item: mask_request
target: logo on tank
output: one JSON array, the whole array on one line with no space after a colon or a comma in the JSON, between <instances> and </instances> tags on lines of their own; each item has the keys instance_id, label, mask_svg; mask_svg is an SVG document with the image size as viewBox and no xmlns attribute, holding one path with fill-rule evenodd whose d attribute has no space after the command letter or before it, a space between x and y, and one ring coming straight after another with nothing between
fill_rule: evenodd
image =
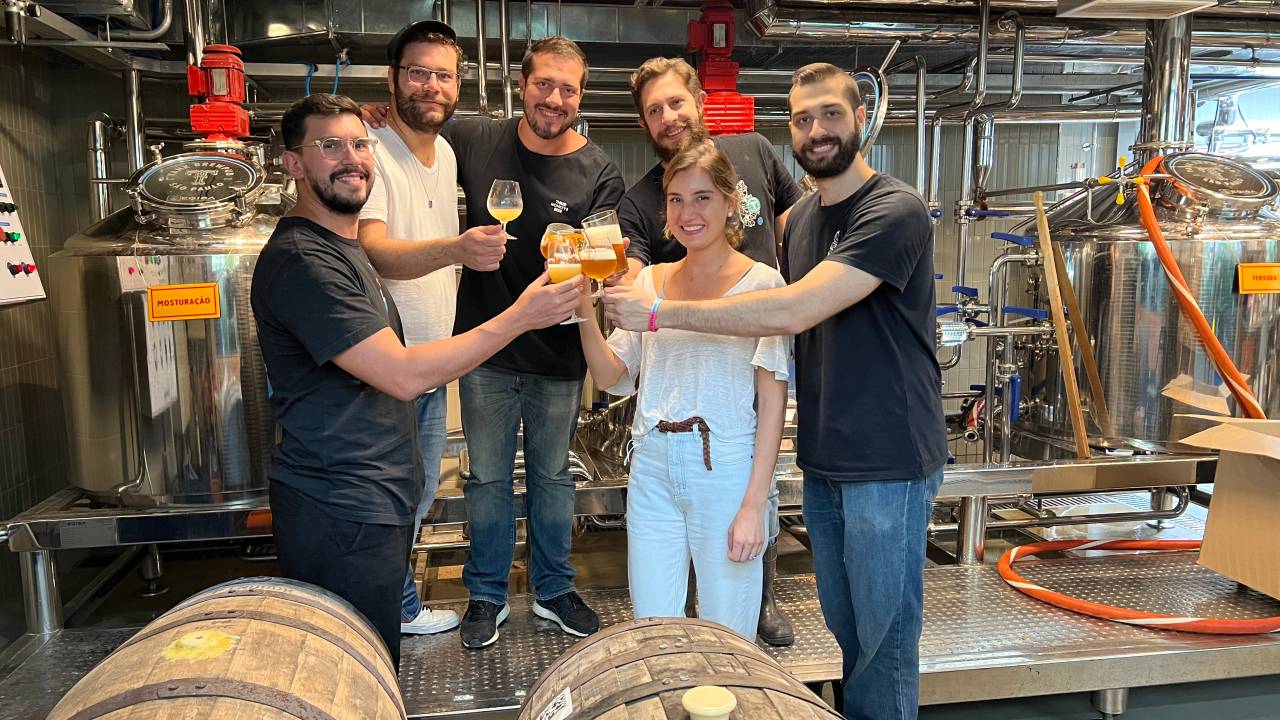
<instances>
[{"instance_id":1,"label":"logo on tank","mask_svg":"<svg viewBox=\"0 0 1280 720\"><path fill-rule=\"evenodd\" d=\"M760 216L762 204L758 198L750 193L746 184L743 180L739 180L736 186L736 190L741 199L738 208L739 217L744 229L764 225L764 219Z\"/></svg>"}]
</instances>

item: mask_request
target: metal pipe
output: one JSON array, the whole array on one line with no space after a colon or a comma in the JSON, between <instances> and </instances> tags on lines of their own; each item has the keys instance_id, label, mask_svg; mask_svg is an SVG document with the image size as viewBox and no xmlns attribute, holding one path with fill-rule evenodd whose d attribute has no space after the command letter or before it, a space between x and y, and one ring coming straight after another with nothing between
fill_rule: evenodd
<instances>
[{"instance_id":1,"label":"metal pipe","mask_svg":"<svg viewBox=\"0 0 1280 720\"><path fill-rule=\"evenodd\" d=\"M488 115L486 47L485 20L484 10L485 0L476 0L477 46L477 66L481 71L477 73L478 107L480 115Z\"/></svg>"},{"instance_id":2,"label":"metal pipe","mask_svg":"<svg viewBox=\"0 0 1280 720\"><path fill-rule=\"evenodd\" d=\"M962 158L962 170L958 209L956 220L958 224L956 263L954 277L954 285L965 285L966 275L966 255L970 243L969 220L962 212L971 205L973 199L975 164L975 132L976 118L966 117L963 127ZM984 82L980 78L980 85Z\"/></svg>"},{"instance_id":3,"label":"metal pipe","mask_svg":"<svg viewBox=\"0 0 1280 720\"><path fill-rule=\"evenodd\" d=\"M1138 137L1139 163L1166 150L1182 150L1191 147L1193 109L1189 100L1190 81L1191 19L1186 15L1163 21L1152 21L1148 24L1144 70L1142 126Z\"/></svg>"},{"instance_id":4,"label":"metal pipe","mask_svg":"<svg viewBox=\"0 0 1280 720\"><path fill-rule=\"evenodd\" d=\"M125 105L126 109L125 128L128 158L130 163L130 172L137 172L145 163L144 157L145 145L145 124L142 111L141 100L141 74L139 70L130 68L122 73L125 83Z\"/></svg>"},{"instance_id":5,"label":"metal pipe","mask_svg":"<svg viewBox=\"0 0 1280 720\"><path fill-rule=\"evenodd\" d=\"M100 221L110 213L110 187L105 183L96 181L110 178L109 140L115 125L110 117L101 113L97 113L89 118L87 129L87 160L91 217L95 223Z\"/></svg>"},{"instance_id":6,"label":"metal pipe","mask_svg":"<svg viewBox=\"0 0 1280 720\"><path fill-rule=\"evenodd\" d=\"M926 175L926 161L928 150L926 143L926 110L927 98L925 93L927 70L927 61L922 54L917 54L913 59L916 65L916 183L917 191L923 195L925 191Z\"/></svg>"},{"instance_id":7,"label":"metal pipe","mask_svg":"<svg viewBox=\"0 0 1280 720\"><path fill-rule=\"evenodd\" d=\"M169 46L163 43L135 41L106 41L82 40L31 39L21 43L8 40L0 40L0 46L17 46L64 47L94 49L139 50L168 50Z\"/></svg>"},{"instance_id":8,"label":"metal pipe","mask_svg":"<svg viewBox=\"0 0 1280 720\"><path fill-rule=\"evenodd\" d=\"M512 79L510 72L509 49L509 0L499 0L500 50L501 81L503 85L503 109L505 118L511 118L513 114Z\"/></svg>"},{"instance_id":9,"label":"metal pipe","mask_svg":"<svg viewBox=\"0 0 1280 720\"><path fill-rule=\"evenodd\" d=\"M8 542L9 536L10 534L7 525L0 528L0 544L4 544Z\"/></svg>"},{"instance_id":10,"label":"metal pipe","mask_svg":"<svg viewBox=\"0 0 1280 720\"><path fill-rule=\"evenodd\" d=\"M184 16L184 42L186 50L187 62L188 66L198 66L202 60L203 50L206 44L202 0L183 0L185 9Z\"/></svg>"},{"instance_id":11,"label":"metal pipe","mask_svg":"<svg viewBox=\"0 0 1280 720\"><path fill-rule=\"evenodd\" d=\"M990 308L989 319L991 326L1004 327L1003 309L1005 304L1004 293L1004 270L1006 265L1013 262L1030 263L1039 259L1036 253L1007 253L1000 256L993 262L989 273L987 302ZM993 336L988 336L987 349L987 360L985 364L984 395L983 462L992 462L992 454L995 395L994 390L996 365L995 361L997 338Z\"/></svg>"},{"instance_id":12,"label":"metal pipe","mask_svg":"<svg viewBox=\"0 0 1280 720\"><path fill-rule=\"evenodd\" d=\"M852 0L786 0L787 7L811 7L848 12L872 9L901 11L905 12L933 9L945 10L954 7L954 0ZM1263 18L1280 17L1280 3L1275 0L1222 0L1218 6L1197 11L1199 16L1232 15L1244 15ZM1052 14L1057 11L1059 0L994 0L993 9L1028 11Z\"/></svg>"},{"instance_id":13,"label":"metal pipe","mask_svg":"<svg viewBox=\"0 0 1280 720\"><path fill-rule=\"evenodd\" d=\"M116 38L127 40L144 40L148 41L157 40L166 35L171 28L174 14L173 9L173 0L161 0L161 16L152 29L143 31L127 30L110 31L109 23L107 26L109 34Z\"/></svg>"},{"instance_id":14,"label":"metal pipe","mask_svg":"<svg viewBox=\"0 0 1280 720\"><path fill-rule=\"evenodd\" d=\"M835 13L823 9L779 7L778 0L746 0L746 24L763 40L781 39L829 44L844 43L884 43L899 39L906 43L917 45L979 44L986 34L967 14L944 11L956 5L938 6L935 12L920 12L913 8L905 12L882 9ZM1144 28L1137 23L1034 16L1027 28L1027 42L1037 45L1141 48L1145 41ZM1202 21L1192 37L1195 47L1233 49L1274 49L1280 47L1280 36L1253 20L1214 18ZM1011 33L1003 31L990 38L1000 42L1012 41Z\"/></svg>"},{"instance_id":15,"label":"metal pipe","mask_svg":"<svg viewBox=\"0 0 1280 720\"><path fill-rule=\"evenodd\" d=\"M450 8L450 0L437 0L436 4L440 12L440 21L449 24L451 15Z\"/></svg>"},{"instance_id":16,"label":"metal pipe","mask_svg":"<svg viewBox=\"0 0 1280 720\"><path fill-rule=\"evenodd\" d=\"M977 57L973 56L965 65L961 81L955 86L937 92L929 95L927 99L935 100L948 95L955 94L963 94L968 92L973 86L977 61Z\"/></svg>"},{"instance_id":17,"label":"metal pipe","mask_svg":"<svg viewBox=\"0 0 1280 720\"><path fill-rule=\"evenodd\" d=\"M34 634L47 635L63 628L63 620L61 598L53 553L49 550L40 550L20 553L20 558L26 626L28 631Z\"/></svg>"},{"instance_id":18,"label":"metal pipe","mask_svg":"<svg viewBox=\"0 0 1280 720\"><path fill-rule=\"evenodd\" d=\"M1097 523L1141 521L1171 519L1181 516L1190 504L1190 493L1184 488L1171 488L1179 503L1170 509L1112 513L1103 513L1073 516L1052 516L1012 519L988 520L983 524L987 530L1015 529ZM932 533L941 532L955 532L960 530L962 523L938 523L929 525L928 531Z\"/></svg>"},{"instance_id":19,"label":"metal pipe","mask_svg":"<svg viewBox=\"0 0 1280 720\"><path fill-rule=\"evenodd\" d=\"M960 503L957 548L957 562L962 565L980 565L984 562L987 515L987 497L969 496L962 499Z\"/></svg>"}]
</instances>

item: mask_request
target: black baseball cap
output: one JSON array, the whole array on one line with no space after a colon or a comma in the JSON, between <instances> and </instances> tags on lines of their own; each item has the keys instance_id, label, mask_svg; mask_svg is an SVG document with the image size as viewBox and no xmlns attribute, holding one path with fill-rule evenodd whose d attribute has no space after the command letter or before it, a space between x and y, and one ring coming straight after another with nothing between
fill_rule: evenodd
<instances>
[{"instance_id":1,"label":"black baseball cap","mask_svg":"<svg viewBox=\"0 0 1280 720\"><path fill-rule=\"evenodd\" d=\"M428 34L438 34L443 35L456 42L457 38L457 33L451 26L443 22L435 20L421 20L407 25L401 29L392 37L387 46L387 57L388 65L394 65L406 45L423 37Z\"/></svg>"}]
</instances>

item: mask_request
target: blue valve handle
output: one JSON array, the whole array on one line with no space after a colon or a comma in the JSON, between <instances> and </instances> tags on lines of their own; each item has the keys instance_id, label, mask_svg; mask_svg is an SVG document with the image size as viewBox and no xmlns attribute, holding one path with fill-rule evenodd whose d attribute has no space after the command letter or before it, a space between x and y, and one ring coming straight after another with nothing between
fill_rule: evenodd
<instances>
[{"instance_id":1,"label":"blue valve handle","mask_svg":"<svg viewBox=\"0 0 1280 720\"><path fill-rule=\"evenodd\" d=\"M943 214L940 209L933 209L929 211L930 217L936 219L941 218Z\"/></svg>"},{"instance_id":2,"label":"blue valve handle","mask_svg":"<svg viewBox=\"0 0 1280 720\"><path fill-rule=\"evenodd\" d=\"M980 218L985 217L996 217L1001 218L1010 216L1010 212L999 210L987 210L975 208L970 208L965 210L965 215L972 217L976 217Z\"/></svg>"},{"instance_id":3,"label":"blue valve handle","mask_svg":"<svg viewBox=\"0 0 1280 720\"><path fill-rule=\"evenodd\" d=\"M957 293L973 299L978 298L978 291L976 288L962 285L953 285L951 289L953 293Z\"/></svg>"},{"instance_id":4,"label":"blue valve handle","mask_svg":"<svg viewBox=\"0 0 1280 720\"><path fill-rule=\"evenodd\" d=\"M1019 419L1020 405L1020 397L1021 375L1015 375L1009 379L1011 421L1015 422Z\"/></svg>"},{"instance_id":5,"label":"blue valve handle","mask_svg":"<svg viewBox=\"0 0 1280 720\"><path fill-rule=\"evenodd\" d=\"M1002 309L1004 313L1016 315L1021 315L1030 318L1041 320L1047 320L1049 316L1048 311L1040 309L1014 306L1007 306Z\"/></svg>"},{"instance_id":6,"label":"blue valve handle","mask_svg":"<svg viewBox=\"0 0 1280 720\"><path fill-rule=\"evenodd\" d=\"M964 321L969 323L977 327L988 327L989 323L986 322L973 317L965 317Z\"/></svg>"},{"instance_id":7,"label":"blue valve handle","mask_svg":"<svg viewBox=\"0 0 1280 720\"><path fill-rule=\"evenodd\" d=\"M1012 243L1025 247L1035 247L1039 242L1033 237L1001 232L991 233L991 238Z\"/></svg>"},{"instance_id":8,"label":"blue valve handle","mask_svg":"<svg viewBox=\"0 0 1280 720\"><path fill-rule=\"evenodd\" d=\"M952 304L950 305L941 305L936 308L936 316L941 317L955 312L959 309L957 305Z\"/></svg>"}]
</instances>

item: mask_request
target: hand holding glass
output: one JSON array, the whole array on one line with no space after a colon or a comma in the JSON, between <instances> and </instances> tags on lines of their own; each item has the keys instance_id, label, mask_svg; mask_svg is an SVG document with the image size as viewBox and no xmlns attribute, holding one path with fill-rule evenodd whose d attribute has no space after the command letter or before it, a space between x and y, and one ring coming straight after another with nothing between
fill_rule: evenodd
<instances>
[{"instance_id":1,"label":"hand holding glass","mask_svg":"<svg viewBox=\"0 0 1280 720\"><path fill-rule=\"evenodd\" d=\"M615 260L615 270L610 275L617 273L624 273L629 269L625 255L625 247L617 215L615 210L610 209L593 214L584 219L583 226L589 243L593 247L610 249L613 253Z\"/></svg>"},{"instance_id":2,"label":"hand holding glass","mask_svg":"<svg viewBox=\"0 0 1280 720\"><path fill-rule=\"evenodd\" d=\"M552 247L552 253L547 264L547 271L550 280L556 283L570 281L579 276L583 270L574 238L575 231L568 231L556 234ZM585 318L578 316L575 309L573 315L559 324L572 324L584 322Z\"/></svg>"}]
</instances>

